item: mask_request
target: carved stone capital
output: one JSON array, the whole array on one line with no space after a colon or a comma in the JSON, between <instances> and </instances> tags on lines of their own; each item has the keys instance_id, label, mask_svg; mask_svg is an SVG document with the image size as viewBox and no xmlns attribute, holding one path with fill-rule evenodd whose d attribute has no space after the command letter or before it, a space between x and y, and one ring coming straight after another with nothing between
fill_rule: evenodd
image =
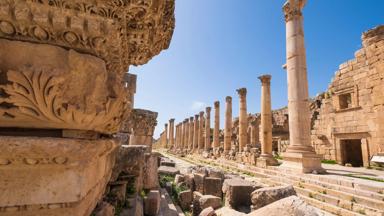
<instances>
[{"instance_id":1,"label":"carved stone capital","mask_svg":"<svg viewBox=\"0 0 384 216\"><path fill-rule=\"evenodd\" d=\"M229 103L233 102L232 101L232 97L228 96L226 98L226 102Z\"/></svg>"},{"instance_id":2,"label":"carved stone capital","mask_svg":"<svg viewBox=\"0 0 384 216\"><path fill-rule=\"evenodd\" d=\"M193 122L194 118L195 117L190 117L189 120L191 122Z\"/></svg>"},{"instance_id":3,"label":"carved stone capital","mask_svg":"<svg viewBox=\"0 0 384 216\"><path fill-rule=\"evenodd\" d=\"M204 116L204 111L201 111L199 114L200 118L203 118Z\"/></svg>"},{"instance_id":4,"label":"carved stone capital","mask_svg":"<svg viewBox=\"0 0 384 216\"><path fill-rule=\"evenodd\" d=\"M258 78L261 82L263 85L270 85L271 77L272 79L271 75L266 74L266 75L259 76Z\"/></svg>"},{"instance_id":5,"label":"carved stone capital","mask_svg":"<svg viewBox=\"0 0 384 216\"><path fill-rule=\"evenodd\" d=\"M241 88L236 90L240 98L246 98L247 93L247 89L245 88Z\"/></svg>"},{"instance_id":6,"label":"carved stone capital","mask_svg":"<svg viewBox=\"0 0 384 216\"><path fill-rule=\"evenodd\" d=\"M214 104L215 109L219 108L220 104L220 102L219 101L215 101Z\"/></svg>"},{"instance_id":7,"label":"carved stone capital","mask_svg":"<svg viewBox=\"0 0 384 216\"><path fill-rule=\"evenodd\" d=\"M283 10L285 17L285 21L287 22L291 20L295 17L299 17L302 16L302 10L304 7L306 3L306 0L289 0L284 4L283 9Z\"/></svg>"},{"instance_id":8,"label":"carved stone capital","mask_svg":"<svg viewBox=\"0 0 384 216\"><path fill-rule=\"evenodd\" d=\"M169 123L172 124L175 122L175 119L173 118L169 120Z\"/></svg>"},{"instance_id":9,"label":"carved stone capital","mask_svg":"<svg viewBox=\"0 0 384 216\"><path fill-rule=\"evenodd\" d=\"M132 123L131 124L133 128L133 134L136 136L153 136L154 131L155 127L157 124L157 119L158 113L147 110L139 109L133 109L131 119Z\"/></svg>"}]
</instances>

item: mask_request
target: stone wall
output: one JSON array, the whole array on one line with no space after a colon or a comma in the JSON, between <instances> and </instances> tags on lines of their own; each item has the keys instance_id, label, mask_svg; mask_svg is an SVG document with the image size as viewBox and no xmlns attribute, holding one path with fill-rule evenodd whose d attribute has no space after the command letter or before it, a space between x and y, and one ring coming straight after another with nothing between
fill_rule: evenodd
<instances>
[{"instance_id":1,"label":"stone wall","mask_svg":"<svg viewBox=\"0 0 384 216\"><path fill-rule=\"evenodd\" d=\"M372 156L384 151L384 118L382 114L384 110L384 26L380 26L364 33L362 37L363 47L355 53L355 58L340 65L338 70L326 93L321 101L321 106L318 110L318 114L313 123L312 138L312 143L318 153L323 154L325 159L335 160L342 165L347 162L349 152L346 140L360 140L361 144L362 158L365 166L369 166L369 161Z\"/></svg>"}]
</instances>

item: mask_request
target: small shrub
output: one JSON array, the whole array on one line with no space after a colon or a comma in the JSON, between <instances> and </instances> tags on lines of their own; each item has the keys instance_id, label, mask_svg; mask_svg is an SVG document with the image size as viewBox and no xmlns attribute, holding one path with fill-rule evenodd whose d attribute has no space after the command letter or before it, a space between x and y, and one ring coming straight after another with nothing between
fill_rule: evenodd
<instances>
[{"instance_id":1,"label":"small shrub","mask_svg":"<svg viewBox=\"0 0 384 216\"><path fill-rule=\"evenodd\" d=\"M325 164L336 164L338 163L334 160L322 160L321 162Z\"/></svg>"}]
</instances>

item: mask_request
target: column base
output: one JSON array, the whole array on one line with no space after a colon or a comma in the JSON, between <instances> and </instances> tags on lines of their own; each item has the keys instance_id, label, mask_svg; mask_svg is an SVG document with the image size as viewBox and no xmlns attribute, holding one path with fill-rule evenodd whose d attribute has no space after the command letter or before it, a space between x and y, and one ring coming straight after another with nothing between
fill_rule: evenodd
<instances>
[{"instance_id":1,"label":"column base","mask_svg":"<svg viewBox=\"0 0 384 216\"><path fill-rule=\"evenodd\" d=\"M325 169L322 168L321 163L322 157L312 152L303 152L297 153L291 152L287 152L282 154L284 162L283 163L280 167L282 169L290 170L295 172L304 173L308 173L321 174L326 173Z\"/></svg>"},{"instance_id":2,"label":"column base","mask_svg":"<svg viewBox=\"0 0 384 216\"><path fill-rule=\"evenodd\" d=\"M274 158L273 157L272 155L260 155L259 159L258 157L256 163L257 167L266 168L268 167L266 166L276 166L278 165L278 161Z\"/></svg>"}]
</instances>

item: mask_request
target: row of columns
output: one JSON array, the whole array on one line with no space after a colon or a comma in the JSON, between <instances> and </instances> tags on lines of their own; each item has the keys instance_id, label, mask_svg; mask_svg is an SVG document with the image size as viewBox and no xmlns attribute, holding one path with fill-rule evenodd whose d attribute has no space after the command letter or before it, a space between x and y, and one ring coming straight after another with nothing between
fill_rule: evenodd
<instances>
[{"instance_id":1,"label":"row of columns","mask_svg":"<svg viewBox=\"0 0 384 216\"><path fill-rule=\"evenodd\" d=\"M284 161L281 167L284 168L298 170L305 173L314 172L320 173L325 171L321 166L321 157L315 153L310 141L310 126L309 101L305 44L304 40L303 17L302 12L307 0L287 0L283 7L283 11L285 16L286 30L286 62L288 89L288 103L290 144L285 154L283 154ZM271 155L272 147L272 120L270 86L271 75L264 75L259 77L262 84L261 109L261 122L260 126L261 140L261 151L260 160L264 160L267 165L272 164L276 162ZM205 147L205 151L211 150L210 135L210 115L211 107L206 108L205 131L205 146L204 144L203 130L204 126L204 112L200 112L199 116L195 115L194 122L193 132L196 132L193 139L192 150L201 150ZM243 151L247 143L247 133L248 121L246 96L247 92L245 88L237 89L240 101L239 124L239 152ZM226 99L225 124L224 133L224 154L228 154L231 149L232 125L232 98L228 96ZM215 115L214 146L216 149L218 144L219 126L219 102L215 103ZM183 144L176 142L177 147L183 148Z\"/></svg>"}]
</instances>

